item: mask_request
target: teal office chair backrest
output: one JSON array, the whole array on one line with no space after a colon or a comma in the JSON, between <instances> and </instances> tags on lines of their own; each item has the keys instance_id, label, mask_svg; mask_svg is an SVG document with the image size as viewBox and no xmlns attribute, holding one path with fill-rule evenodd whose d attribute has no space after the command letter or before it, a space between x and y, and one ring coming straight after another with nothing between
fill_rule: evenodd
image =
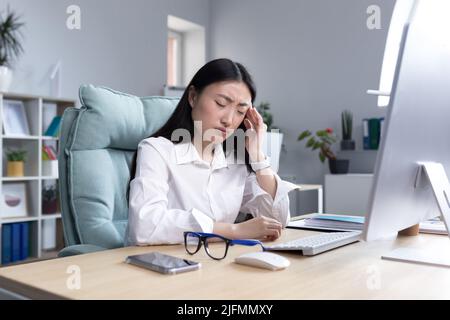
<instances>
[{"instance_id":1,"label":"teal office chair backrest","mask_svg":"<svg viewBox=\"0 0 450 320\"><path fill-rule=\"evenodd\" d=\"M165 123L177 105L179 98L154 96L142 98L112 90L108 88L89 85L82 85L79 91L81 108L67 108L62 117L59 163L60 180L59 184L63 226L66 247L60 252L59 256L65 256L124 246L124 238L128 220L128 205L126 194L130 173L130 167L133 154L136 150L139 142L152 134Z\"/></svg>"}]
</instances>

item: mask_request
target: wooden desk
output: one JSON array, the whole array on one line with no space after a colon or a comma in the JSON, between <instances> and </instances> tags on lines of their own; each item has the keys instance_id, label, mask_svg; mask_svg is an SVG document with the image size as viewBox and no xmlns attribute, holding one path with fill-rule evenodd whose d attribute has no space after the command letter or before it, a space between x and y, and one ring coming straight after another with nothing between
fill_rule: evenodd
<instances>
[{"instance_id":1,"label":"wooden desk","mask_svg":"<svg viewBox=\"0 0 450 320\"><path fill-rule=\"evenodd\" d=\"M292 265L284 270L275 272L232 263L235 257L245 252L260 250L254 247L234 246L230 248L227 258L222 261L215 261L206 256L203 248L194 256L187 255L182 245L143 247L130 247L9 267L0 268L0 287L33 298L113 299L450 299L450 270L446 268L427 266L382 260L380 256L396 247L410 245L425 247L431 244L441 246L445 250L449 250L449 240L447 236L420 234L416 237L402 237L397 239L367 243L361 242L350 245L312 257L305 257L295 254L282 254L290 259ZM176 275L164 275L123 263L126 255L158 251L184 258L200 261L203 265L202 270ZM71 291L66 284L70 274L66 273L69 267L75 265L81 269L81 289ZM314 234L313 231L286 229L278 242Z\"/></svg>"}]
</instances>

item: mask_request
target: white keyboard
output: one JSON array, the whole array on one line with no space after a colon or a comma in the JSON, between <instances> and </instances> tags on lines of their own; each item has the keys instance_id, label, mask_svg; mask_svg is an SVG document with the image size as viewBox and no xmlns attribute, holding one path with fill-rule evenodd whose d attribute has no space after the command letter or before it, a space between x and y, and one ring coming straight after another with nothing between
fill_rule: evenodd
<instances>
[{"instance_id":1,"label":"white keyboard","mask_svg":"<svg viewBox=\"0 0 450 320\"><path fill-rule=\"evenodd\" d=\"M283 243L270 246L264 248L268 251L285 251L298 250L302 251L302 255L314 255L351 243L355 242L360 240L361 235L361 231L353 231L349 232L337 232L323 233L290 241Z\"/></svg>"}]
</instances>

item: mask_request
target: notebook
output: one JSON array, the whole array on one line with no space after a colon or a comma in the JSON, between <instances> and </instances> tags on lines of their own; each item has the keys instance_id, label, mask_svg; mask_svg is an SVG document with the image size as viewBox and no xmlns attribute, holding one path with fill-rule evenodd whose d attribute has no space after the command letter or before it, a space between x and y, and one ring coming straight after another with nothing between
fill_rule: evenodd
<instances>
[{"instance_id":1,"label":"notebook","mask_svg":"<svg viewBox=\"0 0 450 320\"><path fill-rule=\"evenodd\" d=\"M425 221L421 222L419 226L419 232L426 233L440 234L447 235L448 233L444 224L439 217Z\"/></svg>"},{"instance_id":2,"label":"notebook","mask_svg":"<svg viewBox=\"0 0 450 320\"><path fill-rule=\"evenodd\" d=\"M310 229L319 230L342 231L350 231L363 230L364 224L364 217L358 216L342 215L334 214L320 214L316 213L311 217L305 219L293 221L290 222L287 227L289 228Z\"/></svg>"},{"instance_id":3,"label":"notebook","mask_svg":"<svg viewBox=\"0 0 450 320\"><path fill-rule=\"evenodd\" d=\"M287 227L290 228L335 231L350 231L363 230L365 221L364 217L358 216L331 214L320 214L316 213L311 217L290 222ZM421 222L419 228L419 232L423 233L427 233L447 235L448 233L444 223L438 217Z\"/></svg>"}]
</instances>

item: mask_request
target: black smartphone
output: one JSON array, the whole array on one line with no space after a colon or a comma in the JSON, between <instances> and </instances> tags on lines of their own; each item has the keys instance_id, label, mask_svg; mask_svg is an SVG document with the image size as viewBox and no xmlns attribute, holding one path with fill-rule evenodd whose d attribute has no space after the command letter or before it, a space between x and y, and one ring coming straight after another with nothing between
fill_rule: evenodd
<instances>
[{"instance_id":1,"label":"black smartphone","mask_svg":"<svg viewBox=\"0 0 450 320\"><path fill-rule=\"evenodd\" d=\"M168 255L157 252L151 252L151 253L129 256L126 258L125 262L131 264L141 267L149 269L155 271L166 274L175 274L190 271L197 270L201 268L201 263Z\"/></svg>"}]
</instances>

